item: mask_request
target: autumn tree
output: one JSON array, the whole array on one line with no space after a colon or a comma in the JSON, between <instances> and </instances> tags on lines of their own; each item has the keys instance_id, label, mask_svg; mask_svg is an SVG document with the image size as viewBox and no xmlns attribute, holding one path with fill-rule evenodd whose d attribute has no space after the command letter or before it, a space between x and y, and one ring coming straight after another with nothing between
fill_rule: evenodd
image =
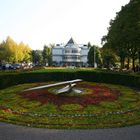
<instances>
[{"instance_id":1,"label":"autumn tree","mask_svg":"<svg viewBox=\"0 0 140 140\"><path fill-rule=\"evenodd\" d=\"M30 60L31 54L30 55L31 51L31 50L29 46L24 44L22 41L20 44L17 44L11 37L7 37L6 41L3 41L0 45L0 60L3 61L10 63L16 63L24 61L26 61L26 62Z\"/></svg>"},{"instance_id":2,"label":"autumn tree","mask_svg":"<svg viewBox=\"0 0 140 140\"><path fill-rule=\"evenodd\" d=\"M26 62L30 61L31 57L31 48L27 45L26 45L22 42L21 42L18 47L19 47L21 55L20 56L21 61L25 61Z\"/></svg>"}]
</instances>

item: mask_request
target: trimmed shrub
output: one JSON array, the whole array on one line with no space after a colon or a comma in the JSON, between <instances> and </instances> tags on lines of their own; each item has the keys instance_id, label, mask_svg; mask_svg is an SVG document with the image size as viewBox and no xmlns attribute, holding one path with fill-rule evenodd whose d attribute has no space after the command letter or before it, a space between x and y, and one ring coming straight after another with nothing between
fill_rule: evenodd
<instances>
[{"instance_id":1,"label":"trimmed shrub","mask_svg":"<svg viewBox=\"0 0 140 140\"><path fill-rule=\"evenodd\" d=\"M108 83L117 84L128 86L133 87L140 88L140 76L133 75L127 74L118 73L106 72L90 71L79 71L78 74L79 78L81 78L85 80L85 81L96 82Z\"/></svg>"},{"instance_id":2,"label":"trimmed shrub","mask_svg":"<svg viewBox=\"0 0 140 140\"><path fill-rule=\"evenodd\" d=\"M32 72L10 73L12 74L8 73L3 75L1 73L0 78L0 89L2 89L10 86L15 85L26 83L40 82L55 81L63 81L77 79L82 79L86 81L92 82L96 82L107 83L118 84L133 87L140 88L140 76L136 75L125 74L119 73L115 73L99 71L67 71L69 72L63 71L56 71L51 72L51 69L50 71L36 72Z\"/></svg>"}]
</instances>

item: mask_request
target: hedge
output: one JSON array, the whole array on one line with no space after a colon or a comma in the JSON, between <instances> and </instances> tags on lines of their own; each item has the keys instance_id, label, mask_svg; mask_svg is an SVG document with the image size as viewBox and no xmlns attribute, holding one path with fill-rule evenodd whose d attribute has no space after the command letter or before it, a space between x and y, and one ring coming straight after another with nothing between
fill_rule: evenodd
<instances>
[{"instance_id":1,"label":"hedge","mask_svg":"<svg viewBox=\"0 0 140 140\"><path fill-rule=\"evenodd\" d=\"M8 73L3 75L1 73L0 78L0 89L2 89L11 86L26 83L40 82L55 81L62 81L76 79L82 79L86 81L93 82L98 82L107 83L118 84L127 86L131 87L140 88L140 76L127 74L115 73L108 72L94 71L72 71L68 72L64 71L51 72L47 71L48 72L39 72L41 73L35 72L30 72L22 73L24 72L18 73L11 73L13 74Z\"/></svg>"}]
</instances>

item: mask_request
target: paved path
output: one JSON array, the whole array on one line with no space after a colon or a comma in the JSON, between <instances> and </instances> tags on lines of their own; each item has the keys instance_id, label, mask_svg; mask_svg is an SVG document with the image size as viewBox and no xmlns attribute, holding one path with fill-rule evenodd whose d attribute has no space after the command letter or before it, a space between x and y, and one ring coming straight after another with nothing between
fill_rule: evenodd
<instances>
[{"instance_id":1,"label":"paved path","mask_svg":"<svg viewBox=\"0 0 140 140\"><path fill-rule=\"evenodd\" d=\"M140 140L140 125L129 127L122 128L108 129L102 129L84 130L60 130L48 129L32 128L20 126L9 124L4 123L0 123L0 140Z\"/></svg>"}]
</instances>

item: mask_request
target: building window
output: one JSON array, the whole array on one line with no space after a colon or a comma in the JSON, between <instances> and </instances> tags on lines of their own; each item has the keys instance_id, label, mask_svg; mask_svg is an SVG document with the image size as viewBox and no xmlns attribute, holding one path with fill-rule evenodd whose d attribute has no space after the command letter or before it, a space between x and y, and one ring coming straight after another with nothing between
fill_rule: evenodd
<instances>
[{"instance_id":1,"label":"building window","mask_svg":"<svg viewBox=\"0 0 140 140\"><path fill-rule=\"evenodd\" d=\"M63 59L66 60L80 60L80 56L64 56Z\"/></svg>"},{"instance_id":2,"label":"building window","mask_svg":"<svg viewBox=\"0 0 140 140\"><path fill-rule=\"evenodd\" d=\"M71 51L69 50L65 50L65 53L71 53Z\"/></svg>"},{"instance_id":3,"label":"building window","mask_svg":"<svg viewBox=\"0 0 140 140\"><path fill-rule=\"evenodd\" d=\"M78 53L78 50L72 50L72 53Z\"/></svg>"},{"instance_id":4,"label":"building window","mask_svg":"<svg viewBox=\"0 0 140 140\"><path fill-rule=\"evenodd\" d=\"M65 53L79 53L77 49L72 49L74 50L65 50Z\"/></svg>"}]
</instances>

